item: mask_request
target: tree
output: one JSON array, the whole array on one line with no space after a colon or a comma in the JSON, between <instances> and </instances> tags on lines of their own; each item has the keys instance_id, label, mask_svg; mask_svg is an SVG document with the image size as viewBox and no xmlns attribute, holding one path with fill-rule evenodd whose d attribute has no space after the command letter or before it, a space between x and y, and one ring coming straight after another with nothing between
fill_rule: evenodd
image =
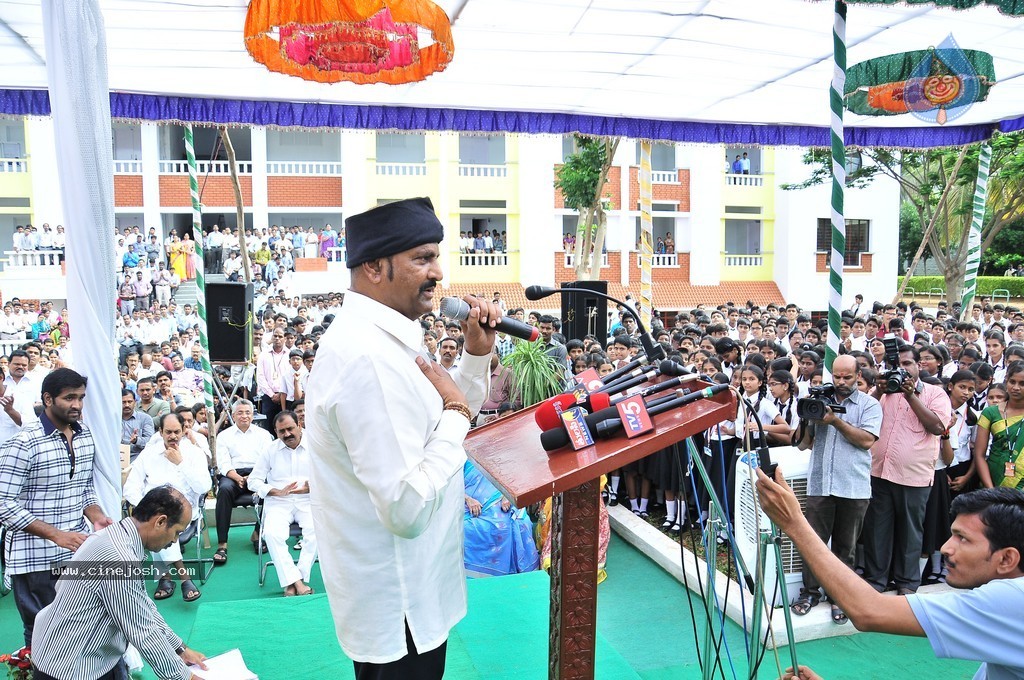
<instances>
[{"instance_id":1,"label":"tree","mask_svg":"<svg viewBox=\"0 0 1024 680\"><path fill-rule=\"evenodd\" d=\"M982 253L981 274L993 276L1002 276L1009 265L1017 265L1024 262L1024 219L1017 219L1004 227L992 242L992 247L987 251Z\"/></svg>"},{"instance_id":2,"label":"tree","mask_svg":"<svg viewBox=\"0 0 1024 680\"><path fill-rule=\"evenodd\" d=\"M847 187L864 187L880 175L891 177L900 185L904 201L912 205L927 236L927 246L944 278L948 300L960 299L967 258L967 246L978 166L979 146L919 151L902 151L887 149L861 149L866 162L848 177ZM1003 229L1024 210L1024 134L995 135L990 141L992 152L986 209L981 231L982 253L986 252ZM828 150L816 149L805 154L804 162L814 167L810 177L801 184L783 185L783 189L798 189L831 181L830 158Z\"/></svg>"},{"instance_id":3,"label":"tree","mask_svg":"<svg viewBox=\"0 0 1024 680\"><path fill-rule=\"evenodd\" d=\"M923 236L923 229L920 222L920 217L914 205L907 201L902 201L900 208L900 218L899 227L900 231L899 248L899 273L904 274L907 266L920 246ZM927 259L927 250L923 257Z\"/></svg>"},{"instance_id":4,"label":"tree","mask_svg":"<svg viewBox=\"0 0 1024 680\"><path fill-rule=\"evenodd\" d=\"M595 280L599 278L601 262L607 226L607 216L605 211L603 191L620 139L619 137L594 137L575 135L574 139L576 152L568 156L556 176L555 187L561 191L567 207L579 213L574 254L576 280Z\"/></svg>"}]
</instances>

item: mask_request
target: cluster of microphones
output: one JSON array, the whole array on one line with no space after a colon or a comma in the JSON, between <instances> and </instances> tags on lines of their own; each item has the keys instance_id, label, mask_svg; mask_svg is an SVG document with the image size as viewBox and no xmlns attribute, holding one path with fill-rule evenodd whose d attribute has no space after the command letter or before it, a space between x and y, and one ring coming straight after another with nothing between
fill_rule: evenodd
<instances>
[{"instance_id":1,"label":"cluster of microphones","mask_svg":"<svg viewBox=\"0 0 1024 680\"><path fill-rule=\"evenodd\" d=\"M729 389L729 384L715 385L695 391L684 386L701 378L676 362L667 359L653 365L642 353L625 365L602 378L592 368L580 373L569 390L541 403L535 411L535 420L542 431L541 444L546 451L555 451L570 445L577 450L594 444L595 438L609 439L624 434L628 439L651 432L655 428L651 417L674 410ZM660 382L643 385L661 376L672 376Z\"/></svg>"},{"instance_id":2,"label":"cluster of microphones","mask_svg":"<svg viewBox=\"0 0 1024 680\"><path fill-rule=\"evenodd\" d=\"M541 403L535 411L535 420L542 431L541 442L546 451L555 451L570 445L577 450L594 444L595 438L611 438L623 433L630 439L650 432L655 428L650 417L673 410L730 389L728 384L721 384L694 391L684 385L701 378L676 362L664 359L665 353L644 328L635 310L625 303L602 293L563 286L559 289L540 286L529 286L524 291L527 299L532 301L557 294L582 293L599 296L621 305L637 320L644 352L622 367L602 377L592 367L575 376L573 385L563 393ZM537 340L538 332L536 328L510 317L501 317L494 330L531 342ZM464 321L469 318L470 306L454 296L441 299L440 313L450 319ZM642 387L646 383L663 376L672 376L665 380Z\"/></svg>"}]
</instances>

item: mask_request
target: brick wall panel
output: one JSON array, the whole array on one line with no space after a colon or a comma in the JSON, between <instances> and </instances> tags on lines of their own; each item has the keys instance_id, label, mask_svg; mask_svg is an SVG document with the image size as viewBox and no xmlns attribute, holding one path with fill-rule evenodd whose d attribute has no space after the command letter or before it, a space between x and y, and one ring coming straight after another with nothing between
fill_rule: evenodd
<instances>
[{"instance_id":1,"label":"brick wall panel","mask_svg":"<svg viewBox=\"0 0 1024 680\"><path fill-rule=\"evenodd\" d=\"M114 175L114 195L115 207L143 207L143 181L141 175Z\"/></svg>"},{"instance_id":2,"label":"brick wall panel","mask_svg":"<svg viewBox=\"0 0 1024 680\"><path fill-rule=\"evenodd\" d=\"M268 206L273 207L318 207L337 208L342 205L342 177L308 177L269 176L268 181Z\"/></svg>"},{"instance_id":3,"label":"brick wall panel","mask_svg":"<svg viewBox=\"0 0 1024 680\"><path fill-rule=\"evenodd\" d=\"M230 177L226 176L212 176L200 177L199 182L202 203L206 206L225 207L235 205L235 199ZM160 205L163 207L191 207L188 175L159 175ZM252 177L248 175L241 175L239 180L244 206L252 207Z\"/></svg>"}]
</instances>

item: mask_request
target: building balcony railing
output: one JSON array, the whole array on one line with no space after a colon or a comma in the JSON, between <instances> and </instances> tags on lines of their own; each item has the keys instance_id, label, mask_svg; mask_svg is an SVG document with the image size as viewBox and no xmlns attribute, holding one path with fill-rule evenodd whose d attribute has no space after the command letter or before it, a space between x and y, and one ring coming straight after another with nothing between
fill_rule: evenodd
<instances>
[{"instance_id":1,"label":"building balcony railing","mask_svg":"<svg viewBox=\"0 0 1024 680\"><path fill-rule=\"evenodd\" d=\"M0 158L0 173L27 173L29 170L29 163L28 159L22 159Z\"/></svg>"},{"instance_id":2,"label":"building balcony railing","mask_svg":"<svg viewBox=\"0 0 1024 680\"><path fill-rule=\"evenodd\" d=\"M376 165L376 174L386 176L427 176L427 165L424 163L384 163L378 162Z\"/></svg>"},{"instance_id":3,"label":"building balcony railing","mask_svg":"<svg viewBox=\"0 0 1024 680\"><path fill-rule=\"evenodd\" d=\"M500 178L507 177L508 171L506 165L464 164L460 164L458 170L459 177L477 177Z\"/></svg>"},{"instance_id":4,"label":"building balcony railing","mask_svg":"<svg viewBox=\"0 0 1024 680\"><path fill-rule=\"evenodd\" d=\"M338 162L312 161L268 161L266 165L266 171L268 175L312 176L340 176L342 172L342 164Z\"/></svg>"},{"instance_id":5,"label":"building balcony railing","mask_svg":"<svg viewBox=\"0 0 1024 680\"><path fill-rule=\"evenodd\" d=\"M664 254L652 254L652 268L676 268L679 266L678 253L666 253ZM638 251L636 254L636 267L641 268L641 255Z\"/></svg>"},{"instance_id":6,"label":"building balcony railing","mask_svg":"<svg viewBox=\"0 0 1024 680\"><path fill-rule=\"evenodd\" d=\"M575 268L575 253L564 253L564 268ZM609 267L609 258L608 253L603 253L602 255L601 268Z\"/></svg>"},{"instance_id":7,"label":"building balcony railing","mask_svg":"<svg viewBox=\"0 0 1024 680\"><path fill-rule=\"evenodd\" d=\"M727 267L761 267L764 263L764 254L733 254L723 253L723 264Z\"/></svg>"},{"instance_id":8,"label":"building balcony railing","mask_svg":"<svg viewBox=\"0 0 1024 680\"><path fill-rule=\"evenodd\" d=\"M121 160L115 159L113 163L114 174L142 174L143 170L143 166L142 161L136 160Z\"/></svg>"},{"instance_id":9,"label":"building balcony railing","mask_svg":"<svg viewBox=\"0 0 1024 680\"><path fill-rule=\"evenodd\" d=\"M33 250L31 251L5 251L4 255L5 271L14 268L29 268L43 266L60 266L60 257L62 253L56 250Z\"/></svg>"},{"instance_id":10,"label":"building balcony railing","mask_svg":"<svg viewBox=\"0 0 1024 680\"><path fill-rule=\"evenodd\" d=\"M678 184L679 180L677 171L652 171L651 175L652 177L652 183L657 184Z\"/></svg>"},{"instance_id":11,"label":"building balcony railing","mask_svg":"<svg viewBox=\"0 0 1024 680\"><path fill-rule=\"evenodd\" d=\"M508 253L459 253L459 262L460 266L508 266Z\"/></svg>"},{"instance_id":12,"label":"building balcony railing","mask_svg":"<svg viewBox=\"0 0 1024 680\"><path fill-rule=\"evenodd\" d=\"M725 173L725 186L764 187L765 175L760 175L739 174Z\"/></svg>"},{"instance_id":13,"label":"building balcony railing","mask_svg":"<svg viewBox=\"0 0 1024 680\"><path fill-rule=\"evenodd\" d=\"M332 247L326 249L326 259L330 262L345 262L346 256L346 247Z\"/></svg>"},{"instance_id":14,"label":"building balcony railing","mask_svg":"<svg viewBox=\"0 0 1024 680\"><path fill-rule=\"evenodd\" d=\"M212 174L230 174L230 163L226 161L197 161L197 174L201 175ZM159 173L164 174L189 174L189 169L187 160L160 160L159 165ZM252 161L238 161L236 165L238 174L252 174Z\"/></svg>"}]
</instances>

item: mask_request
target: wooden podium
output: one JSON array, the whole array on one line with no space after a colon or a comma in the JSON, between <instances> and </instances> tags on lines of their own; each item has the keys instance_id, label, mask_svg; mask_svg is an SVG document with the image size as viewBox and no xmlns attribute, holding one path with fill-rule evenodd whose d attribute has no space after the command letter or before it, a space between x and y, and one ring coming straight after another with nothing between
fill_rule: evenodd
<instances>
[{"instance_id":1,"label":"wooden podium","mask_svg":"<svg viewBox=\"0 0 1024 680\"><path fill-rule=\"evenodd\" d=\"M549 678L561 680L594 678L596 644L596 597L600 497L599 478L603 475L711 427L735 414L735 398L730 390L653 417L655 431L629 440L623 435L613 439L596 441L595 445L576 451L568 447L549 453L540 444L541 431L534 419L535 406L470 431L465 441L465 449L480 471L520 508L553 497L551 535L552 540L549 657ZM689 386L694 392L709 384L697 382Z\"/></svg>"}]
</instances>

